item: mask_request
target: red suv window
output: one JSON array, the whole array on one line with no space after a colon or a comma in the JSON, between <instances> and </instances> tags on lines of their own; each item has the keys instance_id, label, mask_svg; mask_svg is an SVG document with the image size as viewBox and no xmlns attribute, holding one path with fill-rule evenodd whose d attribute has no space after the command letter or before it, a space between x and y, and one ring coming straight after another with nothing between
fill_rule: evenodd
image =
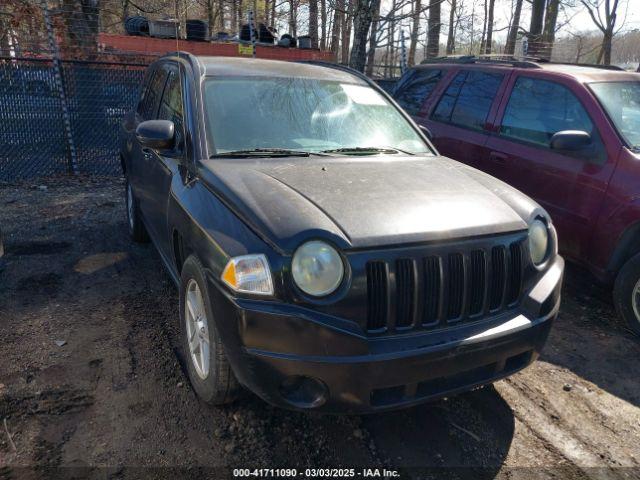
<instances>
[{"instance_id":1,"label":"red suv window","mask_svg":"<svg viewBox=\"0 0 640 480\"><path fill-rule=\"evenodd\" d=\"M422 106L442 77L442 70L423 69L421 70L416 70L399 89L394 95L396 101L405 111L411 115L417 116Z\"/></svg>"},{"instance_id":2,"label":"red suv window","mask_svg":"<svg viewBox=\"0 0 640 480\"><path fill-rule=\"evenodd\" d=\"M461 71L456 76L440 100L431 118L436 121L448 123L477 130L483 130L490 109L504 76L503 74L482 72L483 71Z\"/></svg>"},{"instance_id":3,"label":"red suv window","mask_svg":"<svg viewBox=\"0 0 640 480\"><path fill-rule=\"evenodd\" d=\"M578 152L564 152L565 155L574 156L600 162L606 160L603 143L589 115L577 97L566 87L558 83L551 81L522 76L517 79L512 91L501 123L500 136L518 141L533 144L539 147L550 148L550 141L555 133L568 130L579 130L589 133L592 138L592 146L590 150L582 150Z\"/></svg>"},{"instance_id":4,"label":"red suv window","mask_svg":"<svg viewBox=\"0 0 640 480\"><path fill-rule=\"evenodd\" d=\"M594 129L590 118L578 99L565 87L557 83L544 80L523 77L519 77L515 84L506 108L500 131L503 136L537 144L548 147L552 136L559 131L568 130L581 130L592 134Z\"/></svg>"}]
</instances>

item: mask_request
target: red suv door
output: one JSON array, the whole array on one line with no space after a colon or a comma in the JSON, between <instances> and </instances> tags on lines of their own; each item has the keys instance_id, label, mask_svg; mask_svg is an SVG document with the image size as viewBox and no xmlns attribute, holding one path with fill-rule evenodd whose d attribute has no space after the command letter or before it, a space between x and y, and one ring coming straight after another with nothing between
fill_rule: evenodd
<instances>
[{"instance_id":1,"label":"red suv door","mask_svg":"<svg viewBox=\"0 0 640 480\"><path fill-rule=\"evenodd\" d=\"M551 79L535 72L521 72L511 77L507 90L510 94L503 100L497 115L495 134L491 136L487 143L488 156L486 160L489 164L487 171L534 198L539 203L549 212L558 231L561 248L564 254L575 259L586 254L593 225L596 221L609 180L615 167L617 152L607 152L596 119L602 121L602 115L597 110L584 85L569 78L561 77ZM583 130L591 135L592 143L588 149L575 152L553 150L549 145L552 135L563 130Z\"/></svg>"}]
</instances>

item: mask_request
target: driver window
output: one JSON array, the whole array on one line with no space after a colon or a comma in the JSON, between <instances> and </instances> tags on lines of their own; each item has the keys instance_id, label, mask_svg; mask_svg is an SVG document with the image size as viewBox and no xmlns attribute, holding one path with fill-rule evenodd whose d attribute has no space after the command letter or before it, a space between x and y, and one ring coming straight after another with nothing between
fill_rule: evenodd
<instances>
[{"instance_id":1,"label":"driver window","mask_svg":"<svg viewBox=\"0 0 640 480\"><path fill-rule=\"evenodd\" d=\"M178 72L172 69L169 73L168 79L160 105L158 113L158 119L165 120L171 120L174 124L176 141L174 151L181 154L184 150L184 131L183 110L182 89L181 80Z\"/></svg>"},{"instance_id":2,"label":"driver window","mask_svg":"<svg viewBox=\"0 0 640 480\"><path fill-rule=\"evenodd\" d=\"M501 136L532 143L549 148L550 140L555 133L565 130L580 130L591 134L595 141L597 135L592 122L579 100L565 87L554 82L524 77L519 77L514 86L504 116L500 130Z\"/></svg>"},{"instance_id":3,"label":"driver window","mask_svg":"<svg viewBox=\"0 0 640 480\"><path fill-rule=\"evenodd\" d=\"M166 77L166 71L160 68L155 70L151 75L149 82L143 90L141 99L139 104L138 111L143 120L147 120L152 119L155 113L155 109L157 108L157 101L162 91Z\"/></svg>"}]
</instances>

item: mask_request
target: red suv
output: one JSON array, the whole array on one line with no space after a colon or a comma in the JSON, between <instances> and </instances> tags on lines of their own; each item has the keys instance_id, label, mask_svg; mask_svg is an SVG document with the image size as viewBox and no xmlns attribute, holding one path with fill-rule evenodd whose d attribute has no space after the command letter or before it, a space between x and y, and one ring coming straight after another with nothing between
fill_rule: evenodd
<instances>
[{"instance_id":1,"label":"red suv","mask_svg":"<svg viewBox=\"0 0 640 480\"><path fill-rule=\"evenodd\" d=\"M614 285L614 302L619 313L636 333L640 333L640 74L610 68L523 61L502 61L463 57L441 59L414 67L402 77L394 91L395 100L428 132L440 153L473 166L503 180L532 197L550 213L558 231L561 250L566 257L584 265L602 282Z\"/></svg>"}]
</instances>

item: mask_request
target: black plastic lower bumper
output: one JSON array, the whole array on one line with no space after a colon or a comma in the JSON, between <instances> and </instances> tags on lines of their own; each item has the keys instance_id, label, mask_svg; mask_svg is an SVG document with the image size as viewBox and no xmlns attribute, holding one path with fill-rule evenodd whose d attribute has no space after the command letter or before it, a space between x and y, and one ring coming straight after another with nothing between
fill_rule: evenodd
<instances>
[{"instance_id":1,"label":"black plastic lower bumper","mask_svg":"<svg viewBox=\"0 0 640 480\"><path fill-rule=\"evenodd\" d=\"M327 328L320 318L311 318L308 310L297 315L294 307L265 302L240 300L229 297L222 289L214 288L216 317L225 319L218 327L235 373L241 383L268 402L281 407L297 409L308 408L329 413L365 413L399 408L474 388L507 376L525 367L537 358L547 338L552 322L558 312L564 262L559 256L555 263L529 293L520 310L480 322L444 330L384 339L373 339L357 333ZM313 353L303 351L311 338L315 338ZM254 332L266 332L269 327L274 334L267 338Z\"/></svg>"}]
</instances>

